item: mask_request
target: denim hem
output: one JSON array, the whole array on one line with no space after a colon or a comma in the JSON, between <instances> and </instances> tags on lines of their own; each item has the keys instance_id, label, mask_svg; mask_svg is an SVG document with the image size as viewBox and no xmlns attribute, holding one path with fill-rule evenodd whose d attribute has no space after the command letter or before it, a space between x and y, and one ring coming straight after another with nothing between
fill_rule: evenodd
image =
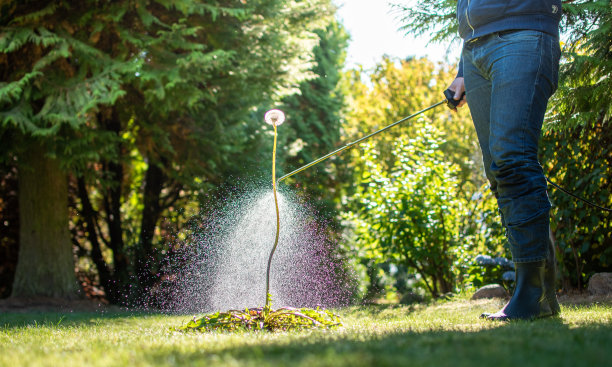
<instances>
[{"instance_id":1,"label":"denim hem","mask_svg":"<svg viewBox=\"0 0 612 367\"><path fill-rule=\"evenodd\" d=\"M534 262L545 261L546 259L547 258L543 256L540 256L536 257L527 258L517 259L513 259L513 262L516 263L527 263Z\"/></svg>"}]
</instances>

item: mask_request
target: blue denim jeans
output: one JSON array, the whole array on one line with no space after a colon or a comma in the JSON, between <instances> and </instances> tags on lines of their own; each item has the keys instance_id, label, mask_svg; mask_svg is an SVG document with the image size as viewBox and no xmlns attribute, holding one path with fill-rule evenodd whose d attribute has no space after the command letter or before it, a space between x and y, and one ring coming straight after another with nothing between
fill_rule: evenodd
<instances>
[{"instance_id":1,"label":"blue denim jeans","mask_svg":"<svg viewBox=\"0 0 612 367\"><path fill-rule=\"evenodd\" d=\"M496 197L510 247L515 262L529 262L543 260L549 256L549 212L551 207L547 193L547 183L537 156L542 125L548 100L557 87L560 51L558 38L538 31L522 30L491 34L466 43L462 52L467 102L473 119L482 152L486 176Z\"/></svg>"}]
</instances>

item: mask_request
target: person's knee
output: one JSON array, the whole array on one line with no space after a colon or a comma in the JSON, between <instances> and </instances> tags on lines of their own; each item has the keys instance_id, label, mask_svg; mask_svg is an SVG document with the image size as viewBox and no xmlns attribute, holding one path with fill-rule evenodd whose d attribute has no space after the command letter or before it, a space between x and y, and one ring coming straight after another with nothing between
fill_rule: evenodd
<instances>
[{"instance_id":1,"label":"person's knee","mask_svg":"<svg viewBox=\"0 0 612 367\"><path fill-rule=\"evenodd\" d=\"M533 163L517 154L512 154L508 152L499 153L501 152L492 151L492 160L489 169L490 173L497 182L509 184L515 183L519 183L522 181L523 177L529 175L532 167Z\"/></svg>"},{"instance_id":2,"label":"person's knee","mask_svg":"<svg viewBox=\"0 0 612 367\"><path fill-rule=\"evenodd\" d=\"M489 169L490 175L496 184L496 191L500 197L513 199L531 195L537 193L543 193L546 197L546 192L547 184L541 167L538 161L534 159L525 159L521 157L514 158L507 156L503 158L494 158Z\"/></svg>"},{"instance_id":3,"label":"person's knee","mask_svg":"<svg viewBox=\"0 0 612 367\"><path fill-rule=\"evenodd\" d=\"M539 191L515 198L502 198L498 199L501 214L503 217L506 225L511 229L515 227L522 227L528 224L544 224L548 225L549 219L549 214L551 206L546 192Z\"/></svg>"}]
</instances>

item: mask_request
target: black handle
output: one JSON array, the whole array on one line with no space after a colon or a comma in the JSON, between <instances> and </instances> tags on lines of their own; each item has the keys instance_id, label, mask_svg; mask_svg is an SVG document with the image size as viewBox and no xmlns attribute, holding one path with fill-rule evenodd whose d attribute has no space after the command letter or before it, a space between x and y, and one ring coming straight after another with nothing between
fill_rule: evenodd
<instances>
[{"instance_id":1,"label":"black handle","mask_svg":"<svg viewBox=\"0 0 612 367\"><path fill-rule=\"evenodd\" d=\"M444 94L447 100L447 106L452 110L456 110L456 109L458 105L464 97L465 96L465 92L463 92L459 100L455 100L454 98L455 92L450 90L451 89L444 90Z\"/></svg>"}]
</instances>

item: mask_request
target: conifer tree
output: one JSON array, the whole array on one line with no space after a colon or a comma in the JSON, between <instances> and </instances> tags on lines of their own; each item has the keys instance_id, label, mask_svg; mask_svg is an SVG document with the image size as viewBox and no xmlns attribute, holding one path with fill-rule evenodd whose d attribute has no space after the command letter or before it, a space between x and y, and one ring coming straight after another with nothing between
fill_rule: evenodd
<instances>
[{"instance_id":1,"label":"conifer tree","mask_svg":"<svg viewBox=\"0 0 612 367\"><path fill-rule=\"evenodd\" d=\"M68 230L67 185L67 168L87 155L96 154L95 148L100 139L96 140L92 134L78 134L87 124L88 118L100 105L113 103L122 93L117 77L123 65L88 44L89 37L96 37L92 29L79 29L78 26L88 22L95 15L91 2L77 2L59 1L42 3L33 1L8 1L1 5L0 22L0 127L3 138L3 159L16 155L18 164L20 243L19 258L13 289L13 296L45 296L65 298L78 298L78 288L74 272L71 241Z\"/></svg>"},{"instance_id":2,"label":"conifer tree","mask_svg":"<svg viewBox=\"0 0 612 367\"><path fill-rule=\"evenodd\" d=\"M162 213L176 216L176 207L192 200L194 194L221 184L227 173L236 172L235 159L242 157L253 136L249 135L253 107L262 101L278 98L278 90L288 90L308 74L303 61L316 37L312 31L326 22L332 11L328 1L257 0L212 2L191 0L123 1L108 2L62 0L42 3L33 1L7 1L0 4L0 134L11 137L11 143L3 146L2 157L18 156L19 177L32 200L30 214L21 211L20 224L24 233L32 232L33 217L42 222L37 229L39 237L20 245L20 256L42 255L50 237L58 239L53 247L61 248L63 260L52 266L49 257L40 257L28 264L20 261L13 295L43 295L70 298L76 295L67 215L64 211L68 183L76 194L72 208L80 213L70 225L80 252L90 256L109 299L113 303L125 302L128 289L136 289L135 297L148 290L160 268L160 243L154 243ZM57 198L41 190L43 185L56 182ZM34 266L42 270L36 273L22 266Z\"/></svg>"},{"instance_id":3,"label":"conifer tree","mask_svg":"<svg viewBox=\"0 0 612 367\"><path fill-rule=\"evenodd\" d=\"M290 122L285 129L286 144L282 152L284 159L283 165L286 173L318 158L337 148L342 142L340 128L342 121L341 112L344 107L344 97L340 85L341 72L344 65L348 36L340 24L333 22L324 29L318 30L319 43L314 49L314 64L312 70L315 76L313 79L300 83L300 92L283 99L284 109L288 110L288 118ZM305 189L310 199L325 216L332 218L334 203L339 197L339 183L342 173L342 163L338 167L331 161L303 172L291 179Z\"/></svg>"},{"instance_id":4,"label":"conifer tree","mask_svg":"<svg viewBox=\"0 0 612 367\"><path fill-rule=\"evenodd\" d=\"M551 107L546 124L547 131L542 140L542 162L551 179L556 183L603 206L612 206L612 101L608 96L612 85L612 10L609 0L577 1L564 4L567 41L563 47L563 60L560 72L561 83L551 102ZM551 190L550 198L553 204L553 218L551 225L555 235L565 288L575 287L582 288L593 273L609 270L612 265L612 234L610 222L610 213L587 205L557 190Z\"/></svg>"}]
</instances>

